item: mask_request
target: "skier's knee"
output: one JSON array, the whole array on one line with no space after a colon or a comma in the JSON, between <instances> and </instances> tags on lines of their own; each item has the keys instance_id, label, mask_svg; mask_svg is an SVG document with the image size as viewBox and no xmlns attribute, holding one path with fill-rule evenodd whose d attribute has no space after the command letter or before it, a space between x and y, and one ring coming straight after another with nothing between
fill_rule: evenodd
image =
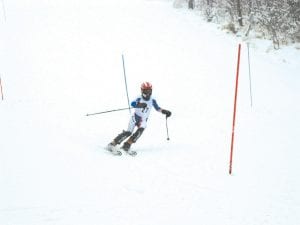
<instances>
[{"instance_id":1,"label":"skier's knee","mask_svg":"<svg viewBox=\"0 0 300 225\"><path fill-rule=\"evenodd\" d=\"M116 144L120 144L122 142L133 133L129 131L124 131L118 135L114 140L114 141Z\"/></svg>"},{"instance_id":2,"label":"skier's knee","mask_svg":"<svg viewBox=\"0 0 300 225\"><path fill-rule=\"evenodd\" d=\"M133 133L129 131L123 131L124 136L128 137L129 136Z\"/></svg>"},{"instance_id":3,"label":"skier's knee","mask_svg":"<svg viewBox=\"0 0 300 225\"><path fill-rule=\"evenodd\" d=\"M144 130L144 128L140 127L142 128L138 128L136 132L131 136L131 140L134 144L142 134Z\"/></svg>"}]
</instances>

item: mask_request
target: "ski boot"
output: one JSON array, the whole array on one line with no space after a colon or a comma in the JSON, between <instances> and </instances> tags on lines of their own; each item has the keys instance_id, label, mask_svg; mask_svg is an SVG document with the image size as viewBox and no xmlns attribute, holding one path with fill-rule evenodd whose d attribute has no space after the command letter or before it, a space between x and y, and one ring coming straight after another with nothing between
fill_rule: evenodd
<instances>
[{"instance_id":1,"label":"ski boot","mask_svg":"<svg viewBox=\"0 0 300 225\"><path fill-rule=\"evenodd\" d=\"M123 146L120 148L122 149L130 155L132 156L136 156L137 154L137 152L130 149L131 145L129 142L124 142Z\"/></svg>"},{"instance_id":2,"label":"ski boot","mask_svg":"<svg viewBox=\"0 0 300 225\"><path fill-rule=\"evenodd\" d=\"M114 155L122 155L122 152L120 151L116 148L116 144L113 142L112 142L108 144L105 149L109 151Z\"/></svg>"}]
</instances>

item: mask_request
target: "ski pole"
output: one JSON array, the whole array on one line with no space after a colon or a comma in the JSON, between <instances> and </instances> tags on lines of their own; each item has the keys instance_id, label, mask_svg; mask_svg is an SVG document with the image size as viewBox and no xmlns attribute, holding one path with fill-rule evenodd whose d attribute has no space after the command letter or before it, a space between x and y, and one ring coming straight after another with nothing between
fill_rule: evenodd
<instances>
[{"instance_id":1,"label":"ski pole","mask_svg":"<svg viewBox=\"0 0 300 225\"><path fill-rule=\"evenodd\" d=\"M169 136L168 127L167 118L169 117L166 117L166 126L167 136L167 140L170 140Z\"/></svg>"},{"instance_id":2,"label":"ski pole","mask_svg":"<svg viewBox=\"0 0 300 225\"><path fill-rule=\"evenodd\" d=\"M123 108L111 110L99 112L94 113L86 114L86 116L89 116L101 114L112 112L126 110L130 109L127 107L128 108Z\"/></svg>"}]
</instances>

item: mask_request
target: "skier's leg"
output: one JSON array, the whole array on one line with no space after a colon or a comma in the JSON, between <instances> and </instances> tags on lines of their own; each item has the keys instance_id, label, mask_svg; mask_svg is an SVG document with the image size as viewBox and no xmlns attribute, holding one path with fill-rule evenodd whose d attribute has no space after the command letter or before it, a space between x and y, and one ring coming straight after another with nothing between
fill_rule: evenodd
<instances>
[{"instance_id":1,"label":"skier's leg","mask_svg":"<svg viewBox=\"0 0 300 225\"><path fill-rule=\"evenodd\" d=\"M124 143L122 147L122 149L126 150L127 152L130 148L132 143L133 144L134 143L139 139L143 132L145 128L143 127L141 127L137 129L135 133L131 135L129 139L125 142Z\"/></svg>"},{"instance_id":2,"label":"skier's leg","mask_svg":"<svg viewBox=\"0 0 300 225\"><path fill-rule=\"evenodd\" d=\"M114 154L117 155L121 155L122 153L118 150L117 150L115 146L118 144L119 144L123 141L129 136L131 135L131 132L130 131L126 131L122 130L124 131L118 135L114 140L107 145L106 149L110 151Z\"/></svg>"},{"instance_id":3,"label":"skier's leg","mask_svg":"<svg viewBox=\"0 0 300 225\"><path fill-rule=\"evenodd\" d=\"M133 115L130 119L128 126L128 127L127 131L123 130L123 132L117 135L109 145L116 146L116 145L121 143L122 142L128 137L131 135L134 129L136 121L135 120L134 116Z\"/></svg>"},{"instance_id":4,"label":"skier's leg","mask_svg":"<svg viewBox=\"0 0 300 225\"><path fill-rule=\"evenodd\" d=\"M115 137L112 143L114 145L120 144L122 142L133 133L129 132L131 131L127 131L123 130L124 131L116 136L118 137Z\"/></svg>"},{"instance_id":5,"label":"skier's leg","mask_svg":"<svg viewBox=\"0 0 300 225\"><path fill-rule=\"evenodd\" d=\"M139 128L138 128L134 134L129 138L129 142L134 143L137 141L142 134L144 130L145 129L141 127Z\"/></svg>"},{"instance_id":6,"label":"skier's leg","mask_svg":"<svg viewBox=\"0 0 300 225\"><path fill-rule=\"evenodd\" d=\"M131 131L129 132L133 133L135 127L137 122L136 119L135 115L132 115L129 121L127 131Z\"/></svg>"},{"instance_id":7,"label":"skier's leg","mask_svg":"<svg viewBox=\"0 0 300 225\"><path fill-rule=\"evenodd\" d=\"M131 146L131 144L136 142L140 137L145 129L147 125L147 120L141 118L137 121L136 126L137 124L138 128L135 133L134 132L126 142L128 142Z\"/></svg>"}]
</instances>

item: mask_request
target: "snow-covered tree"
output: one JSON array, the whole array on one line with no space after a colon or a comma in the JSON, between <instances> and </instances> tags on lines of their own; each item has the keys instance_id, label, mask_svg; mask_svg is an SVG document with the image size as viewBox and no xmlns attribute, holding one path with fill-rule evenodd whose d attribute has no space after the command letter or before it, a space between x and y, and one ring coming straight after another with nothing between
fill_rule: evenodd
<instances>
[{"instance_id":1,"label":"snow-covered tree","mask_svg":"<svg viewBox=\"0 0 300 225\"><path fill-rule=\"evenodd\" d=\"M300 0L223 0L187 0L185 1L189 8L195 8L201 11L208 21L213 21L219 23L225 24L226 29L230 30L231 32L236 33L239 31L243 33L247 36L252 30L259 36L270 39L273 41L275 48L279 48L280 44L285 44L291 42L300 42Z\"/></svg>"}]
</instances>

